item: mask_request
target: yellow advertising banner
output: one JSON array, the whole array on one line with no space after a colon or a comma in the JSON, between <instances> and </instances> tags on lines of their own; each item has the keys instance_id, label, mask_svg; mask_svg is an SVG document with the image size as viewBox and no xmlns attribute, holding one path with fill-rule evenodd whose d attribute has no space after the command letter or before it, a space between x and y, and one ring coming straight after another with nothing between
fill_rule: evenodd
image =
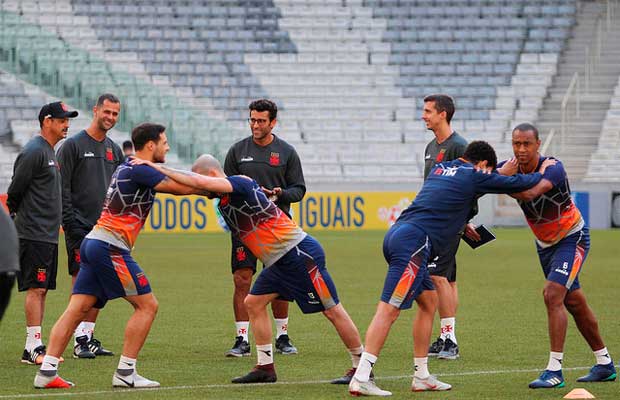
<instances>
[{"instance_id":1,"label":"yellow advertising banner","mask_svg":"<svg viewBox=\"0 0 620 400\"><path fill-rule=\"evenodd\" d=\"M291 211L294 220L303 228L310 230L386 230L415 197L416 192L312 192L307 194L301 202L292 204ZM222 231L223 220L217 211L212 201L202 196L175 196L164 194L158 194L144 228L144 232L215 232Z\"/></svg>"}]
</instances>

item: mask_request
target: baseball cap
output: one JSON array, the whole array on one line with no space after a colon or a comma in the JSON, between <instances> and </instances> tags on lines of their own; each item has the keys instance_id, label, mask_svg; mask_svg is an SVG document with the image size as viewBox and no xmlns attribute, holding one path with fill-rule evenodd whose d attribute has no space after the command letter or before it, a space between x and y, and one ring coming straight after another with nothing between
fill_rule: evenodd
<instances>
[{"instance_id":1,"label":"baseball cap","mask_svg":"<svg viewBox=\"0 0 620 400\"><path fill-rule=\"evenodd\" d=\"M78 116L78 112L74 110L75 111L70 111L64 103L60 102L52 102L54 103L45 104L41 109L39 113L39 121L42 125L44 118L74 118Z\"/></svg>"}]
</instances>

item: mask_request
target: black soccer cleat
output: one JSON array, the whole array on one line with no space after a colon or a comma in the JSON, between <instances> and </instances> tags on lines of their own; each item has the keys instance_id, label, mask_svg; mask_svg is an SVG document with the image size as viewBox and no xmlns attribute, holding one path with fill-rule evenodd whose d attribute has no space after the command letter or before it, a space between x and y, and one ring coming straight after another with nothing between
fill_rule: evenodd
<instances>
[{"instance_id":1,"label":"black soccer cleat","mask_svg":"<svg viewBox=\"0 0 620 400\"><path fill-rule=\"evenodd\" d=\"M94 335L88 343L88 346L89 350L95 354L97 356L113 356L114 354L112 351L105 349L100 341L94 338Z\"/></svg>"},{"instance_id":2,"label":"black soccer cleat","mask_svg":"<svg viewBox=\"0 0 620 400\"><path fill-rule=\"evenodd\" d=\"M268 365L258 365L247 374L243 376L234 378L230 381L233 383L241 384L256 383L272 383L277 381L277 377L273 363Z\"/></svg>"},{"instance_id":3,"label":"black soccer cleat","mask_svg":"<svg viewBox=\"0 0 620 400\"><path fill-rule=\"evenodd\" d=\"M92 359L96 357L95 353L89 349L88 338L85 334L84 336L80 336L75 339L77 343L74 347L73 358L80 359Z\"/></svg>"},{"instance_id":4,"label":"black soccer cleat","mask_svg":"<svg viewBox=\"0 0 620 400\"><path fill-rule=\"evenodd\" d=\"M429 348L428 355L428 357L437 357L442 350L443 350L444 344L444 340L440 337L438 337L435 342L433 342Z\"/></svg>"},{"instance_id":5,"label":"black soccer cleat","mask_svg":"<svg viewBox=\"0 0 620 400\"><path fill-rule=\"evenodd\" d=\"M33 365L41 365L44 357L46 353L46 349L45 345L41 345L30 351L24 349L21 360L22 363Z\"/></svg>"},{"instance_id":6,"label":"black soccer cleat","mask_svg":"<svg viewBox=\"0 0 620 400\"><path fill-rule=\"evenodd\" d=\"M226 357L239 357L250 356L251 352L249 343L243 339L243 336L237 336L235 343L231 349L226 352Z\"/></svg>"},{"instance_id":7,"label":"black soccer cleat","mask_svg":"<svg viewBox=\"0 0 620 400\"><path fill-rule=\"evenodd\" d=\"M331 381L331 384L344 384L348 385L353 377L356 371L356 368L351 368L346 372L344 376L335 379ZM374 375L372 371L371 371L370 375L370 379L373 380L374 379Z\"/></svg>"},{"instance_id":8,"label":"black soccer cleat","mask_svg":"<svg viewBox=\"0 0 620 400\"><path fill-rule=\"evenodd\" d=\"M292 344L288 335L287 334L283 334L276 339L276 353L280 353L284 355L288 355L297 354L298 352L297 348Z\"/></svg>"},{"instance_id":9,"label":"black soccer cleat","mask_svg":"<svg viewBox=\"0 0 620 400\"><path fill-rule=\"evenodd\" d=\"M438 359L451 360L456 360L459 356L459 348L457 344L452 341L448 336L444 343L443 349L439 353L437 357Z\"/></svg>"}]
</instances>

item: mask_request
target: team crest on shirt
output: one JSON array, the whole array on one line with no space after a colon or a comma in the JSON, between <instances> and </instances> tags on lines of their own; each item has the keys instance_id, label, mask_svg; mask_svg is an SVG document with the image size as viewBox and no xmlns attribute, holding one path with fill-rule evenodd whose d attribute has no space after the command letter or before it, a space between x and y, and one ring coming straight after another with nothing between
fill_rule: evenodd
<instances>
[{"instance_id":1,"label":"team crest on shirt","mask_svg":"<svg viewBox=\"0 0 620 400\"><path fill-rule=\"evenodd\" d=\"M221 206L227 206L229 204L230 200L229 195L224 195L220 197L220 201L219 204Z\"/></svg>"},{"instance_id":2,"label":"team crest on shirt","mask_svg":"<svg viewBox=\"0 0 620 400\"><path fill-rule=\"evenodd\" d=\"M112 148L108 148L110 147L106 148L106 160L110 161L114 161L113 152Z\"/></svg>"},{"instance_id":3,"label":"team crest on shirt","mask_svg":"<svg viewBox=\"0 0 620 400\"><path fill-rule=\"evenodd\" d=\"M244 247L241 246L236 248L236 257L237 261L242 262L240 261L245 261L247 257Z\"/></svg>"},{"instance_id":4,"label":"team crest on shirt","mask_svg":"<svg viewBox=\"0 0 620 400\"><path fill-rule=\"evenodd\" d=\"M436 158L436 162L440 162L443 161L444 156L446 151L446 149L441 149Z\"/></svg>"},{"instance_id":5,"label":"team crest on shirt","mask_svg":"<svg viewBox=\"0 0 620 400\"><path fill-rule=\"evenodd\" d=\"M280 163L280 157L279 153L273 152L271 152L269 162L270 165L274 166L278 166Z\"/></svg>"}]
</instances>

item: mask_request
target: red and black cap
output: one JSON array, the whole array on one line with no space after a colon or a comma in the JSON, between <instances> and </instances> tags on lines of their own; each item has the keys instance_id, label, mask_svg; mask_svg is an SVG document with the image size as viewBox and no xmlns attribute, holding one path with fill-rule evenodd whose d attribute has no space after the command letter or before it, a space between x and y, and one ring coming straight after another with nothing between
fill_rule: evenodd
<instances>
[{"instance_id":1,"label":"red and black cap","mask_svg":"<svg viewBox=\"0 0 620 400\"><path fill-rule=\"evenodd\" d=\"M70 111L64 103L60 102L52 102L54 103L45 104L41 109L39 113L39 121L41 125L46 118L74 118L78 116L78 110Z\"/></svg>"}]
</instances>

